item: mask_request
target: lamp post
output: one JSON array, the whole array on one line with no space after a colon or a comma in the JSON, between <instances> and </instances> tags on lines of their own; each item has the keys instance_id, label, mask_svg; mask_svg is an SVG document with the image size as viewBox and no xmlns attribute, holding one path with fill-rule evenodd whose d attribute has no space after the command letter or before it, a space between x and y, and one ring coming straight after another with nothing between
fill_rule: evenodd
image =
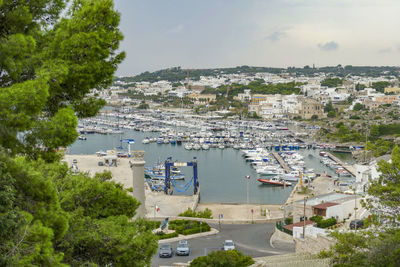
<instances>
[{"instance_id":1,"label":"lamp post","mask_svg":"<svg viewBox=\"0 0 400 267\"><path fill-rule=\"evenodd\" d=\"M247 182L247 187L246 194L247 206L249 203L249 186L250 176L248 175L246 176Z\"/></svg>"}]
</instances>

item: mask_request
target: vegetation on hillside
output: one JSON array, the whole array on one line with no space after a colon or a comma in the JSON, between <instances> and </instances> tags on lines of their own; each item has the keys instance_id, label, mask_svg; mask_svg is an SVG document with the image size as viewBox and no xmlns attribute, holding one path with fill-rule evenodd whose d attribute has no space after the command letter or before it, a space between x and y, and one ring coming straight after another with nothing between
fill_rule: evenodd
<instances>
[{"instance_id":1,"label":"vegetation on hillside","mask_svg":"<svg viewBox=\"0 0 400 267\"><path fill-rule=\"evenodd\" d=\"M298 76L305 75L313 75L319 73L327 73L331 75L344 78L346 76L350 75L370 77L378 77L383 75L388 76L393 76L398 77L400 72L400 67L392 67L384 66L380 67L372 66L352 66L350 65L343 67L340 65L336 66L329 66L317 68L312 68L308 66L304 66L303 68L289 67L287 69L266 67L241 66L230 68L198 69L190 69L189 73L191 81L199 80L201 76L212 76L217 77L223 74L248 74L263 73L263 72L276 74L287 73ZM160 70L153 72L144 72L138 75L131 77L115 77L114 80L123 81L128 83L143 82L141 81L154 82L162 80L166 80L172 82L182 82L186 83L187 73L186 69L179 67L171 67L171 68Z\"/></svg>"}]
</instances>

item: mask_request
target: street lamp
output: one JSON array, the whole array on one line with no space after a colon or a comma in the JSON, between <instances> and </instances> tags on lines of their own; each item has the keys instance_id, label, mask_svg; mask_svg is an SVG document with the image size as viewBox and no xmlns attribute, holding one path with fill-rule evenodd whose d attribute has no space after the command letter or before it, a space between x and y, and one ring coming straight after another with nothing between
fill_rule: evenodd
<instances>
[{"instance_id":1,"label":"street lamp","mask_svg":"<svg viewBox=\"0 0 400 267\"><path fill-rule=\"evenodd\" d=\"M249 185L250 177L248 174L246 177L247 181L247 186L246 195L247 197L246 196L247 204L248 206L249 202Z\"/></svg>"}]
</instances>

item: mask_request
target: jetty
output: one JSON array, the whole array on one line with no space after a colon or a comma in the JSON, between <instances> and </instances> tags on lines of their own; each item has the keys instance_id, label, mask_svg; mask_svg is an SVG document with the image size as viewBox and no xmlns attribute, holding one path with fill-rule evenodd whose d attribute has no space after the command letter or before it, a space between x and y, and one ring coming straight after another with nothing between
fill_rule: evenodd
<instances>
[{"instance_id":1,"label":"jetty","mask_svg":"<svg viewBox=\"0 0 400 267\"><path fill-rule=\"evenodd\" d=\"M330 153L331 152L326 152L327 156L331 159L339 164L352 175L355 177L356 176L356 172L355 168L351 165L349 165L343 162L338 158Z\"/></svg>"},{"instance_id":2,"label":"jetty","mask_svg":"<svg viewBox=\"0 0 400 267\"><path fill-rule=\"evenodd\" d=\"M275 158L279 163L285 171L287 173L289 173L291 170L288 165L277 152L273 152L273 155Z\"/></svg>"}]
</instances>

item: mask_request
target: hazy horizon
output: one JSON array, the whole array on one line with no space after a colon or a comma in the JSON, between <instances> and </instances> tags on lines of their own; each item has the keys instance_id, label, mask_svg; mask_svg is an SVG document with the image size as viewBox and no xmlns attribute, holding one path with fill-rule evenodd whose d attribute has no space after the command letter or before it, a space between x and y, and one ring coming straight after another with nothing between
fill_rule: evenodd
<instances>
[{"instance_id":1,"label":"hazy horizon","mask_svg":"<svg viewBox=\"0 0 400 267\"><path fill-rule=\"evenodd\" d=\"M294 66L299 67L315 65L317 67L342 65L365 66L399 66L400 58L400 37L396 34L400 19L400 1L388 0L375 1L369 0L264 0L205 0L201 1L187 0L150 0L146 1L130 0L115 0L116 9L121 12L121 30L125 37L119 48L127 53L126 59L119 67L116 75L125 76L174 67L203 69L210 68L227 68L245 65L252 66L285 68Z\"/></svg>"}]
</instances>

